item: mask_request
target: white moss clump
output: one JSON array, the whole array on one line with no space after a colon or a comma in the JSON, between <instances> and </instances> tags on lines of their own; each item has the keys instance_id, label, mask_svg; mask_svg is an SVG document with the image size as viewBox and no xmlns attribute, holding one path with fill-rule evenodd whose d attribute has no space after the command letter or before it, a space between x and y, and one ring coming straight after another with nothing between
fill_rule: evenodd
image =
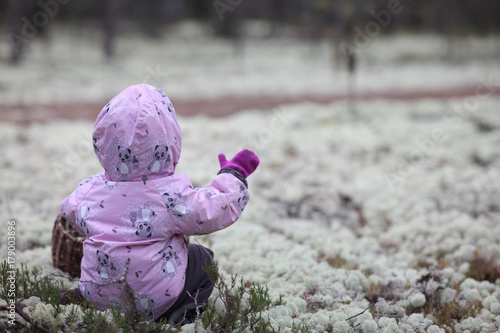
<instances>
[{"instance_id":1,"label":"white moss clump","mask_svg":"<svg viewBox=\"0 0 500 333\"><path fill-rule=\"evenodd\" d=\"M446 331L442 328L438 327L440 326L435 325L432 325L428 327L426 332L429 333L445 333Z\"/></svg>"},{"instance_id":2,"label":"white moss clump","mask_svg":"<svg viewBox=\"0 0 500 333\"><path fill-rule=\"evenodd\" d=\"M328 311L324 310L319 310L321 311L316 312L314 316L316 321L317 321L317 326L320 326L324 328L322 329L327 329L330 322L330 315Z\"/></svg>"},{"instance_id":3,"label":"white moss clump","mask_svg":"<svg viewBox=\"0 0 500 333\"><path fill-rule=\"evenodd\" d=\"M75 332L82 331L85 326L84 321L85 312L81 306L75 304L71 304L66 306L61 306L64 308L62 312L59 316L61 322L61 326L64 332ZM105 316L108 323L112 323L113 319L111 316Z\"/></svg>"},{"instance_id":4,"label":"white moss clump","mask_svg":"<svg viewBox=\"0 0 500 333\"><path fill-rule=\"evenodd\" d=\"M200 325L192 324L188 324L190 325L185 325L181 327L181 332L184 333L204 333L206 332L204 328Z\"/></svg>"},{"instance_id":5,"label":"white moss clump","mask_svg":"<svg viewBox=\"0 0 500 333\"><path fill-rule=\"evenodd\" d=\"M331 332L334 333L348 333L351 327L346 321L339 321L333 325Z\"/></svg>"},{"instance_id":6,"label":"white moss clump","mask_svg":"<svg viewBox=\"0 0 500 333\"><path fill-rule=\"evenodd\" d=\"M331 308L335 303L335 299L330 295L324 295L322 299L323 304L328 308Z\"/></svg>"},{"instance_id":7,"label":"white moss clump","mask_svg":"<svg viewBox=\"0 0 500 333\"><path fill-rule=\"evenodd\" d=\"M400 333L401 331L397 323L396 319L393 318L383 317L378 320L378 324L382 331L382 332L387 333Z\"/></svg>"},{"instance_id":8,"label":"white moss clump","mask_svg":"<svg viewBox=\"0 0 500 333\"><path fill-rule=\"evenodd\" d=\"M363 289L360 278L355 274L351 274L353 273L349 274L347 278L344 282L344 283L348 290L353 290L359 292L361 292Z\"/></svg>"},{"instance_id":9,"label":"white moss clump","mask_svg":"<svg viewBox=\"0 0 500 333\"><path fill-rule=\"evenodd\" d=\"M267 315L265 312L262 314L264 318L268 316L271 322L276 329L288 327L291 328L293 323L292 312L288 307L281 305L271 309L267 311Z\"/></svg>"},{"instance_id":10,"label":"white moss clump","mask_svg":"<svg viewBox=\"0 0 500 333\"><path fill-rule=\"evenodd\" d=\"M42 302L38 302L34 306L24 307L23 311L37 321L42 323L48 327L58 327L61 323L61 319L64 320L64 315L60 314L54 317L55 309L51 304L46 304Z\"/></svg>"},{"instance_id":11,"label":"white moss clump","mask_svg":"<svg viewBox=\"0 0 500 333\"><path fill-rule=\"evenodd\" d=\"M312 328L314 332L315 331L319 331L322 332L328 328L330 322L330 318L328 314L325 310L321 310L316 313L306 313L300 316L301 321L307 326Z\"/></svg>"},{"instance_id":12,"label":"white moss clump","mask_svg":"<svg viewBox=\"0 0 500 333\"><path fill-rule=\"evenodd\" d=\"M444 303L448 303L452 301L456 296L457 292L455 291L457 290L447 287L441 291L439 295L440 297L440 302L444 304Z\"/></svg>"},{"instance_id":13,"label":"white moss clump","mask_svg":"<svg viewBox=\"0 0 500 333\"><path fill-rule=\"evenodd\" d=\"M413 307L418 308L424 306L426 302L426 298L424 294L420 292L418 292L410 297L410 302L412 306Z\"/></svg>"},{"instance_id":14,"label":"white moss clump","mask_svg":"<svg viewBox=\"0 0 500 333\"><path fill-rule=\"evenodd\" d=\"M456 259L461 261L464 262L469 262L473 260L476 252L477 250L476 246L475 246L471 244L463 244L453 255Z\"/></svg>"},{"instance_id":15,"label":"white moss clump","mask_svg":"<svg viewBox=\"0 0 500 333\"><path fill-rule=\"evenodd\" d=\"M36 305L37 304L41 301L39 297L33 296L26 299L21 302L28 307L34 308Z\"/></svg>"},{"instance_id":16,"label":"white moss clump","mask_svg":"<svg viewBox=\"0 0 500 333\"><path fill-rule=\"evenodd\" d=\"M379 332L379 328L377 324L374 320L370 319L368 320L366 320L361 324L362 332L367 333L377 333Z\"/></svg>"},{"instance_id":17,"label":"white moss clump","mask_svg":"<svg viewBox=\"0 0 500 333\"><path fill-rule=\"evenodd\" d=\"M484 309L481 310L480 317L484 320L482 321L488 322L490 323L494 321L496 316L493 314L487 309L482 308Z\"/></svg>"},{"instance_id":18,"label":"white moss clump","mask_svg":"<svg viewBox=\"0 0 500 333\"><path fill-rule=\"evenodd\" d=\"M451 285L458 283L464 280L464 275L449 267L445 268L441 271L441 276L446 284Z\"/></svg>"},{"instance_id":19,"label":"white moss clump","mask_svg":"<svg viewBox=\"0 0 500 333\"><path fill-rule=\"evenodd\" d=\"M482 299L481 295L478 289L476 288L472 288L470 289L466 289L461 292L461 294L466 301L472 303L477 301L481 301Z\"/></svg>"},{"instance_id":20,"label":"white moss clump","mask_svg":"<svg viewBox=\"0 0 500 333\"><path fill-rule=\"evenodd\" d=\"M462 331L479 332L481 331L481 327L482 319L480 318L474 318L470 317L462 320L459 324L455 325L455 329L458 331Z\"/></svg>"},{"instance_id":21,"label":"white moss clump","mask_svg":"<svg viewBox=\"0 0 500 333\"><path fill-rule=\"evenodd\" d=\"M347 317L345 313L340 310L334 310L330 317L330 325L333 325L340 321L344 321Z\"/></svg>"},{"instance_id":22,"label":"white moss clump","mask_svg":"<svg viewBox=\"0 0 500 333\"><path fill-rule=\"evenodd\" d=\"M489 296L485 298L482 302L482 306L487 309L493 314L496 315L500 315L500 300L498 293Z\"/></svg>"},{"instance_id":23,"label":"white moss clump","mask_svg":"<svg viewBox=\"0 0 500 333\"><path fill-rule=\"evenodd\" d=\"M303 299L299 297L288 297L284 300L286 301L286 306L291 310L293 315L298 315L306 311L307 307L307 302Z\"/></svg>"},{"instance_id":24,"label":"white moss clump","mask_svg":"<svg viewBox=\"0 0 500 333\"><path fill-rule=\"evenodd\" d=\"M404 317L401 321L401 325L399 326L405 330L411 329L411 331L425 331L425 329L432 325L432 321L426 318L421 314L417 313L413 313L415 314L412 314L408 317Z\"/></svg>"},{"instance_id":25,"label":"white moss clump","mask_svg":"<svg viewBox=\"0 0 500 333\"><path fill-rule=\"evenodd\" d=\"M486 297L488 296L495 291L496 288L494 284L493 284L488 281L481 281L479 284L479 288L478 288L482 297Z\"/></svg>"},{"instance_id":26,"label":"white moss clump","mask_svg":"<svg viewBox=\"0 0 500 333\"><path fill-rule=\"evenodd\" d=\"M408 321L412 326L414 328L417 330L423 330L432 325L432 321L426 318L421 314L416 314L416 313L409 316Z\"/></svg>"}]
</instances>

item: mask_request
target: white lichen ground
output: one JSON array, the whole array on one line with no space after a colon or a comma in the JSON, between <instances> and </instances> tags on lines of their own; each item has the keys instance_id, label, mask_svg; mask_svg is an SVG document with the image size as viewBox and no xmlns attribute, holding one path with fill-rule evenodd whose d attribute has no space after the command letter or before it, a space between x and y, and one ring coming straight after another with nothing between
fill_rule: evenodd
<instances>
[{"instance_id":1,"label":"white lichen ground","mask_svg":"<svg viewBox=\"0 0 500 333\"><path fill-rule=\"evenodd\" d=\"M225 276L237 274L248 280L268 285L272 299L282 295L286 304L267 311L272 326L283 331L303 322L319 333L330 328L335 332L445 332L445 328L435 325L436 317L420 310L427 302L457 304L465 308L477 308L472 316L457 321L454 328L459 332L497 332L500 326L500 282L477 281L465 277L474 258L491 258L498 265L500 257L500 212L498 200L500 196L500 126L499 99L473 97L448 102L429 100L408 103L383 101L360 103L355 114L343 104L326 105L302 104L264 111L252 110L223 119L180 118L183 135L183 150L178 170L187 174L197 186L207 185L218 170L217 154L223 152L232 157L240 147L253 148L262 161L257 172L248 178L252 198L241 219L228 229L206 236L192 239L212 248ZM51 230L61 200L73 190L81 179L100 170L90 142L91 122L55 121L26 127L1 123L0 165L2 169L2 239L9 218L15 218L17 225L17 263L41 266L46 274L56 273L51 264ZM33 298L25 301L32 316L49 321L50 307ZM345 320L368 307L373 295L381 296L373 307L360 316ZM461 115L452 112L454 106L474 105ZM0 254L6 256L3 239ZM195 329L192 325L184 327L187 332ZM68 288L76 284L66 281Z\"/></svg>"},{"instance_id":2,"label":"white lichen ground","mask_svg":"<svg viewBox=\"0 0 500 333\"><path fill-rule=\"evenodd\" d=\"M183 130L183 151L178 171L187 173L197 187L208 184L219 168L216 154L223 152L232 157L242 147L254 149L262 161L258 171L248 179L252 196L241 220L229 229L194 240L212 248L226 278L236 273L248 280L268 285L273 299L282 294L286 304L267 311L272 325L282 331L301 323L309 325L314 331L355 332L445 332L431 312L421 310L440 303L471 310L471 316L454 323L457 332L497 332L500 325L500 282L477 281L467 278L472 260L481 258L492 264L500 264L499 168L500 164L500 99L487 98L484 80L499 88L498 37L463 41L464 62L440 62L446 55L446 42L438 36L375 37L361 55L357 81L358 91L424 90L477 85L479 96L449 101L427 100L416 102L375 101L359 103L354 114L344 104L284 106L274 110L252 110L223 119L182 118L182 110L177 110ZM143 81L163 88L175 102L175 98L200 98L235 95L314 93L345 93L346 69L332 66L331 53L326 45L314 46L286 38L278 40L256 38L258 31L246 43L244 58L234 58L230 44L209 38L200 27L187 23L174 28L164 39L152 41L136 36L125 36L118 40L118 57L112 64L102 63L98 40L92 32L59 28L47 49L38 40L30 41L24 65L16 68L0 62L0 100L3 105L22 104L28 110L30 105L59 102L100 101L116 94L128 85ZM0 169L2 173L0 205L0 260L5 260L7 221L16 220L16 261L40 267L47 274L60 274L51 264L51 229L61 201L87 176L101 171L90 142L92 122L55 121L27 126L0 123ZM33 317L49 323L64 322L64 315L50 319L51 306L34 297L24 301ZM362 315L346 320L370 306L368 299L377 303ZM77 283L62 279L70 289ZM2 44L0 54L7 54L7 45ZM186 331L194 331L193 325L184 327Z\"/></svg>"}]
</instances>

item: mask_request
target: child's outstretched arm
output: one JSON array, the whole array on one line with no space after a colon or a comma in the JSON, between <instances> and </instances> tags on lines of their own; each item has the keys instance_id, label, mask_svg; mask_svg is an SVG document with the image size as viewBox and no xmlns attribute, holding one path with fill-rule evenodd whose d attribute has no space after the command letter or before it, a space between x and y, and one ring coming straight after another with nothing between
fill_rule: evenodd
<instances>
[{"instance_id":1,"label":"child's outstretched arm","mask_svg":"<svg viewBox=\"0 0 500 333\"><path fill-rule=\"evenodd\" d=\"M174 219L179 234L194 235L206 234L223 229L234 223L240 216L248 201L249 195L246 178L255 171L259 163L258 157L251 151L246 149L241 151L232 159L228 161L223 153L219 155L219 161L221 168L216 178L207 187L194 189L191 185L180 195L165 193L163 199L169 210L178 217Z\"/></svg>"}]
</instances>

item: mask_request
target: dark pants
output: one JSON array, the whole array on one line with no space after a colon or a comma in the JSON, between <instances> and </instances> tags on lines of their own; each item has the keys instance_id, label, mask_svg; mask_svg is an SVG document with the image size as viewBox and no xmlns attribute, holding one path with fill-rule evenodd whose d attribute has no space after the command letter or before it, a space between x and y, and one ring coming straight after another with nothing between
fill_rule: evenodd
<instances>
[{"instance_id":1,"label":"dark pants","mask_svg":"<svg viewBox=\"0 0 500 333\"><path fill-rule=\"evenodd\" d=\"M213 285L210 280L203 267L212 262L213 254L211 250L200 245L192 244L188 244L188 262L186 271L185 286L175 303L161 317L157 319L158 321L165 318L176 324L188 324L194 322L197 314L202 312L213 290Z\"/></svg>"}]
</instances>

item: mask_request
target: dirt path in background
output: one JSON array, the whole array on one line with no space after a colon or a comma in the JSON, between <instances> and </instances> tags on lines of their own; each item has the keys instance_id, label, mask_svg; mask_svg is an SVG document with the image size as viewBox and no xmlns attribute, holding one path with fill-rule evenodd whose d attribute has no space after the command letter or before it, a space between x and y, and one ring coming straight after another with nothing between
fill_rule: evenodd
<instances>
[{"instance_id":1,"label":"dirt path in background","mask_svg":"<svg viewBox=\"0 0 500 333\"><path fill-rule=\"evenodd\" d=\"M174 99L173 103L178 114L182 116L191 116L202 114L212 117L223 117L243 110L254 109L268 110L281 105L309 102L323 104L347 100L347 95L335 95L306 94L302 95L270 95L248 96L226 96L209 99ZM101 109L108 101L100 102L74 103L59 103L39 105L0 105L0 121L8 121L27 124L34 122L41 122L57 118L66 119L80 119L95 120ZM356 96L358 101L381 99L403 101L423 99L427 98L436 99L449 99L489 93L484 87L479 90L478 86L468 86L466 87L424 91L395 91L362 93ZM500 96L500 87L493 87L490 95Z\"/></svg>"}]
</instances>

